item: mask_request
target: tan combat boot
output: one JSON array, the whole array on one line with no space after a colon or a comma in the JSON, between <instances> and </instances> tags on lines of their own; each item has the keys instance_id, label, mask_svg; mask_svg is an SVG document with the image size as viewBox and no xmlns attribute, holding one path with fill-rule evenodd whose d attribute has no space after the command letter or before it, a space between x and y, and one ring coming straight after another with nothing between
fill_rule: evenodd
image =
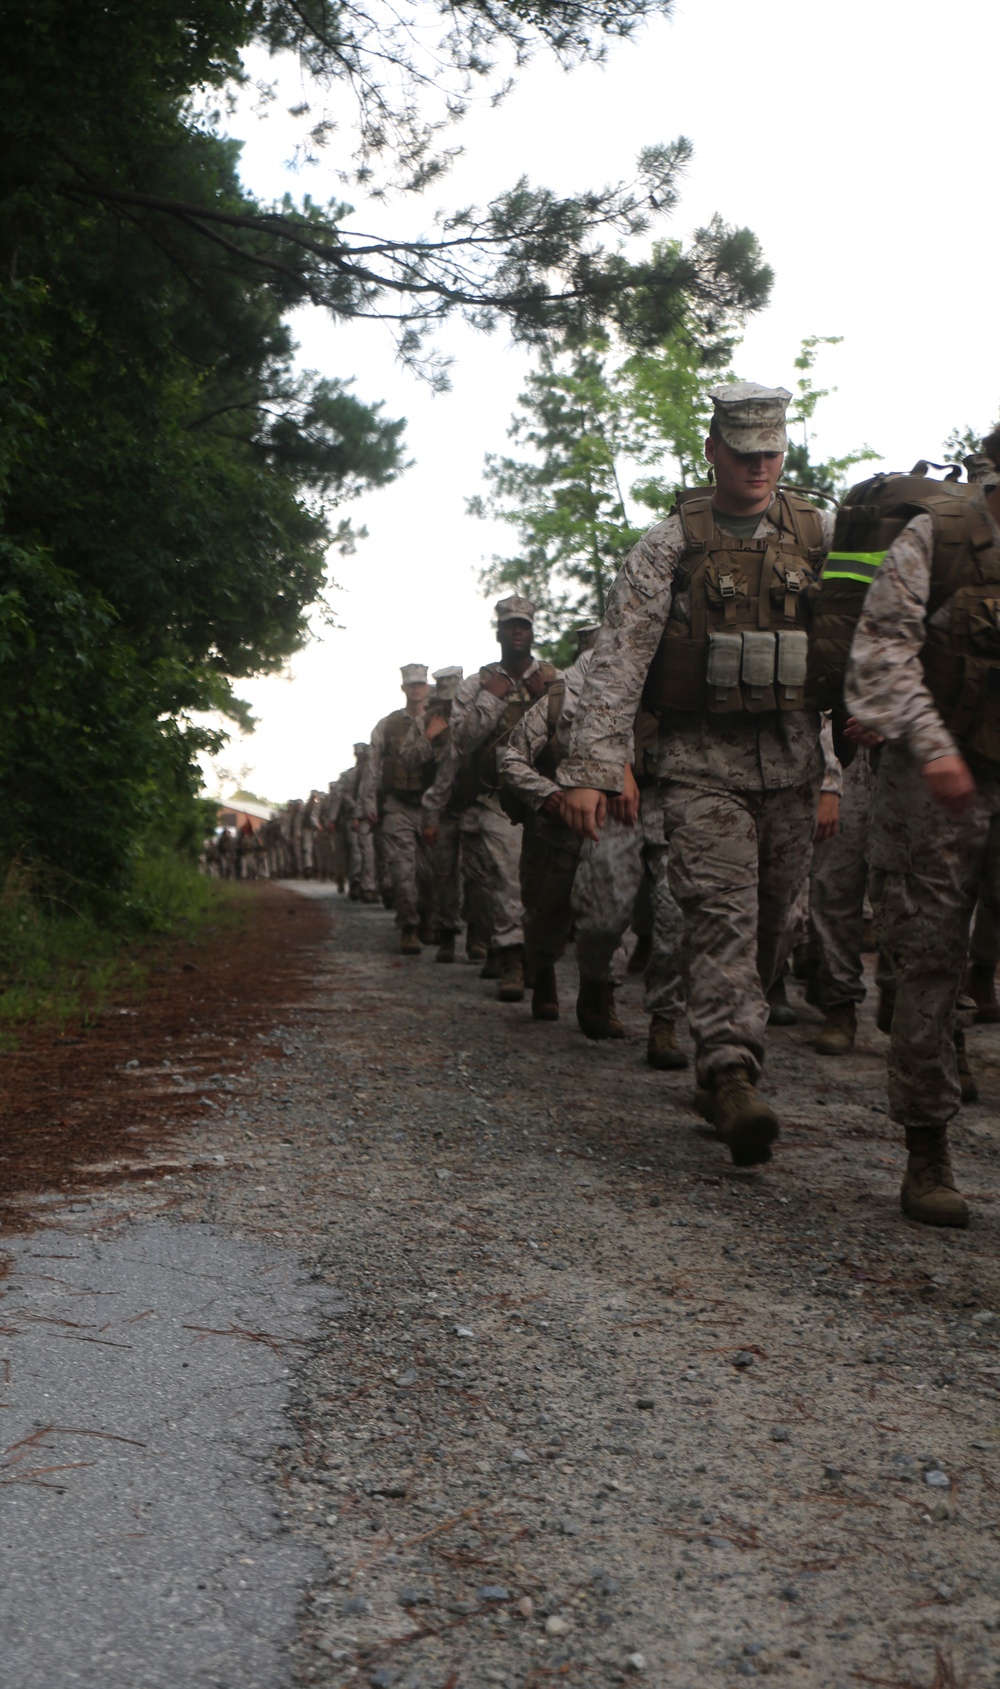
<instances>
[{"instance_id":1,"label":"tan combat boot","mask_svg":"<svg viewBox=\"0 0 1000 1689\"><path fill-rule=\"evenodd\" d=\"M480 970L479 977L483 979L497 979L501 978L500 952L491 946L486 953L486 958L483 966Z\"/></svg>"},{"instance_id":2,"label":"tan combat boot","mask_svg":"<svg viewBox=\"0 0 1000 1689\"><path fill-rule=\"evenodd\" d=\"M525 987L523 957L523 948L519 945L505 946L497 952L500 970L497 997L501 1002L518 1002L524 999Z\"/></svg>"},{"instance_id":3,"label":"tan combat boot","mask_svg":"<svg viewBox=\"0 0 1000 1689\"><path fill-rule=\"evenodd\" d=\"M771 1158L771 1145L779 1135L779 1122L773 1110L758 1098L745 1066L737 1065L713 1074L708 1088L699 1087L695 1095L695 1106L714 1127L718 1138L729 1147L734 1165L751 1166L766 1162Z\"/></svg>"},{"instance_id":4,"label":"tan combat boot","mask_svg":"<svg viewBox=\"0 0 1000 1689\"><path fill-rule=\"evenodd\" d=\"M904 1216L920 1223L942 1227L965 1228L969 1222L968 1206L956 1188L948 1149L946 1128L908 1128L906 1132L908 1159L900 1193L901 1210Z\"/></svg>"},{"instance_id":5,"label":"tan combat boot","mask_svg":"<svg viewBox=\"0 0 1000 1689\"><path fill-rule=\"evenodd\" d=\"M650 1022L647 1046L647 1062L658 1070L679 1070L689 1067L688 1055L679 1047L674 1023L662 1015L653 1014Z\"/></svg>"},{"instance_id":6,"label":"tan combat boot","mask_svg":"<svg viewBox=\"0 0 1000 1689\"><path fill-rule=\"evenodd\" d=\"M532 991L531 1010L533 1018L544 1021L556 1021L559 1017L559 1006L555 968L550 965L540 965L536 967Z\"/></svg>"},{"instance_id":7,"label":"tan combat boot","mask_svg":"<svg viewBox=\"0 0 1000 1689\"><path fill-rule=\"evenodd\" d=\"M438 936L435 930L432 916L430 912L425 911L421 913L419 935L422 943L428 946L434 944Z\"/></svg>"},{"instance_id":8,"label":"tan combat boot","mask_svg":"<svg viewBox=\"0 0 1000 1689\"><path fill-rule=\"evenodd\" d=\"M440 963L455 963L455 945L456 935L454 931L449 929L442 929L440 933L440 940L434 961Z\"/></svg>"},{"instance_id":9,"label":"tan combat boot","mask_svg":"<svg viewBox=\"0 0 1000 1689\"><path fill-rule=\"evenodd\" d=\"M418 955L422 954L422 945L417 927L409 926L401 929L400 953L407 956Z\"/></svg>"},{"instance_id":10,"label":"tan combat boot","mask_svg":"<svg viewBox=\"0 0 1000 1689\"><path fill-rule=\"evenodd\" d=\"M825 1022L817 1038L814 1046L818 1053L834 1056L848 1054L854 1049L857 1023L856 1006L852 1001L835 1007L828 1012Z\"/></svg>"},{"instance_id":11,"label":"tan combat boot","mask_svg":"<svg viewBox=\"0 0 1000 1689\"><path fill-rule=\"evenodd\" d=\"M578 1025L587 1037L596 1040L625 1037L625 1029L615 1012L614 989L609 980L585 979L581 976L576 1008Z\"/></svg>"},{"instance_id":12,"label":"tan combat boot","mask_svg":"<svg viewBox=\"0 0 1000 1689\"><path fill-rule=\"evenodd\" d=\"M964 989L976 1004L975 1020L978 1023L991 1024L1000 1022L1000 1004L997 1000L994 968L987 964L971 964L967 973Z\"/></svg>"},{"instance_id":13,"label":"tan combat boot","mask_svg":"<svg viewBox=\"0 0 1000 1689\"><path fill-rule=\"evenodd\" d=\"M976 1102L979 1096L978 1085L970 1065L966 1048L964 1031L956 1028L954 1036L959 1083L962 1103L968 1105Z\"/></svg>"}]
</instances>

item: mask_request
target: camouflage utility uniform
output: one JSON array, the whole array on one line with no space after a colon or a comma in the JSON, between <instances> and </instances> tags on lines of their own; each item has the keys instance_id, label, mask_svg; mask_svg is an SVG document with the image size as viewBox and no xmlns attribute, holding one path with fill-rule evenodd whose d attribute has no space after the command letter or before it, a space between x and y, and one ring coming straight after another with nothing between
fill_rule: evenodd
<instances>
[{"instance_id":1,"label":"camouflage utility uniform","mask_svg":"<svg viewBox=\"0 0 1000 1689\"><path fill-rule=\"evenodd\" d=\"M696 1040L698 1078L704 1086L715 1074L742 1064L755 1080L761 1070L767 1014L766 994L783 960L789 916L807 869L823 763L818 712L801 709L750 714L673 713L661 717L659 738L648 758L660 788L670 888L685 918L689 961L688 1016ZM561 785L620 792L633 724L648 671L670 620L691 625L692 605L683 575L675 592L675 578L688 549L680 516L673 514L646 534L632 550L613 588L571 736L569 756L558 772ZM770 511L756 522L754 541L775 540L780 532ZM820 518L826 548L832 533L832 517Z\"/></svg>"},{"instance_id":2,"label":"camouflage utility uniform","mask_svg":"<svg viewBox=\"0 0 1000 1689\"><path fill-rule=\"evenodd\" d=\"M381 810L381 831L387 869L395 899L396 924L404 931L418 928L422 912L431 908L430 870L421 836L422 820L421 796L433 772L433 749L424 732L423 723L401 709L380 720L372 733L369 754L359 785L359 808L366 817Z\"/></svg>"},{"instance_id":3,"label":"camouflage utility uniform","mask_svg":"<svg viewBox=\"0 0 1000 1689\"><path fill-rule=\"evenodd\" d=\"M521 831L505 814L496 789L480 789L472 802L462 807L458 824L465 871L470 880L478 908L487 927L490 944L499 950L523 945L523 913L519 883ZM476 756L495 734L512 701L528 706L535 700L524 682L540 668L534 658L521 678L510 677L500 662L492 663L460 683L452 707L448 745L442 753L438 771L423 801L429 823L443 814L450 802L457 803L462 760ZM499 673L511 681L511 691L502 700L485 689L482 677Z\"/></svg>"},{"instance_id":4,"label":"camouflage utility uniform","mask_svg":"<svg viewBox=\"0 0 1000 1689\"><path fill-rule=\"evenodd\" d=\"M925 679L922 657L931 628L948 629L952 603L947 600L928 618L934 555L933 518L923 513L912 520L891 546L869 589L854 638L845 688L846 704L864 725L889 741L881 750L869 841L870 889L877 935L896 973L896 997L890 1041L888 1082L890 1117L905 1128L910 1151L933 1161L940 1179L927 1201L904 1179L903 1204L912 1217L950 1225L967 1224L967 1210L955 1191L947 1156L946 1127L961 1105L954 1039L956 1001L966 957L970 921L980 886L991 905L1000 901L1000 769L977 759L949 731ZM964 754L975 777L976 793L972 806L956 817L933 798L920 772L926 763ZM1000 578L1000 527L982 507L993 539L993 564Z\"/></svg>"}]
</instances>

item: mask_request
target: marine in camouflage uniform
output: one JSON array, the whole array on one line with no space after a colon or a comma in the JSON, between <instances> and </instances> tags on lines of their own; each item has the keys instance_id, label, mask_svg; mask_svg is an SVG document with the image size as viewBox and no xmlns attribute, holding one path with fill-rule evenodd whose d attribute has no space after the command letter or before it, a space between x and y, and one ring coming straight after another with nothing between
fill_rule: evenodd
<instances>
[{"instance_id":1,"label":"marine in camouflage uniform","mask_svg":"<svg viewBox=\"0 0 1000 1689\"><path fill-rule=\"evenodd\" d=\"M380 879L375 847L374 828L368 817L362 812L360 801L360 791L365 769L370 753L370 745L366 742L356 742L354 748L357 764L357 776L351 821L351 830L357 845L358 888L360 901L367 903L377 903L380 897Z\"/></svg>"},{"instance_id":2,"label":"marine in camouflage uniform","mask_svg":"<svg viewBox=\"0 0 1000 1689\"><path fill-rule=\"evenodd\" d=\"M957 998L966 958L970 921L980 887L992 904L1000 900L1000 636L993 611L1000 589L1000 475L970 505L967 555L945 571L936 557L934 518L925 512L914 517L889 548L868 590L853 641L845 685L845 698L860 727L887 740L880 754L869 846L869 884L877 936L896 973L896 994L889 1049L888 1087L890 1116L904 1131L908 1155L901 1191L902 1211L914 1221L961 1228L968 1224L968 1207L955 1185L948 1144L948 1126L961 1104L954 1034ZM996 470L1000 464L1000 429L983 446ZM964 677L960 689L948 680L956 670Z\"/></svg>"},{"instance_id":3,"label":"marine in camouflage uniform","mask_svg":"<svg viewBox=\"0 0 1000 1689\"><path fill-rule=\"evenodd\" d=\"M546 698L536 703L512 731L500 761L501 779L525 810L520 876L523 905L526 959L534 980L532 1011L536 1019L555 1020L559 1013L555 968L574 929L580 977L576 1019L587 1036L598 1039L625 1035L615 1012L613 992L624 970L623 943L645 875L657 875L652 894L652 953L646 973L646 1006L651 1015L669 1017L671 1025L683 1009L681 966L683 921L666 884L662 820L656 846L648 850L646 828L639 822L639 794L618 800L597 841L580 839L561 819L561 790L553 778L567 746L577 705L600 626L579 630L580 654ZM650 1061L659 1066L684 1066L687 1059L673 1041L674 1058L654 1060L651 1037Z\"/></svg>"},{"instance_id":4,"label":"marine in camouflage uniform","mask_svg":"<svg viewBox=\"0 0 1000 1689\"><path fill-rule=\"evenodd\" d=\"M443 814L431 813L426 807L426 793L422 818L423 839L429 858L433 889L432 921L438 947L435 960L442 963L455 963L455 939L461 925L460 902L460 852L459 813L451 803L446 803ZM456 691L463 678L462 666L452 665L433 672L434 687L425 712L429 730L433 722L444 722L444 728L433 737L434 771L436 775L447 752L450 741L450 715Z\"/></svg>"},{"instance_id":5,"label":"marine in camouflage uniform","mask_svg":"<svg viewBox=\"0 0 1000 1689\"><path fill-rule=\"evenodd\" d=\"M572 892L585 842L561 822L562 794L553 777L567 746L569 731L598 628L580 630L577 659L542 699L537 700L513 728L498 761L507 812L521 817L523 832L519 874L527 971L533 982L532 1013L537 1020L556 1020L560 1012L554 966L564 953L573 928ZM608 1005L601 1001L602 1029L594 1036L611 1036ZM610 820L606 831L613 831L617 824Z\"/></svg>"},{"instance_id":6,"label":"marine in camouflage uniform","mask_svg":"<svg viewBox=\"0 0 1000 1689\"><path fill-rule=\"evenodd\" d=\"M522 906L519 885L520 829L506 816L499 799L498 755L512 727L557 678L550 664L540 664L531 653L535 607L524 597L514 596L499 601L495 607L501 658L460 683L451 710L449 741L424 804L428 819L441 815L450 802L460 813L459 828L464 863L487 925L490 945L498 952L500 972L498 995L502 1001L519 1001L524 995Z\"/></svg>"},{"instance_id":7,"label":"marine in camouflage uniform","mask_svg":"<svg viewBox=\"0 0 1000 1689\"><path fill-rule=\"evenodd\" d=\"M361 898L363 865L359 824L355 813L363 762L368 750L367 742L356 742L353 747L355 762L350 768L344 770L331 788L334 798L330 810L330 817L346 850L349 893L352 902Z\"/></svg>"},{"instance_id":8,"label":"marine in camouflage uniform","mask_svg":"<svg viewBox=\"0 0 1000 1689\"><path fill-rule=\"evenodd\" d=\"M401 670L406 706L379 721L372 734L369 754L359 786L359 809L372 825L381 816L382 840L391 881L403 955L421 954L421 912L431 904L430 870L422 837L422 796L433 776L434 748L425 731L424 709L429 690L425 665L408 664Z\"/></svg>"},{"instance_id":9,"label":"marine in camouflage uniform","mask_svg":"<svg viewBox=\"0 0 1000 1689\"><path fill-rule=\"evenodd\" d=\"M566 818L585 835L598 836L608 793L621 793L632 726L643 695L661 717L653 767L661 788L670 887L685 917L688 947L688 1017L696 1043L700 1106L739 1165L768 1160L779 1121L753 1090L763 1062L768 990L779 969L788 918L806 872L822 771L819 715L805 706L805 590L815 578L832 536L832 519L777 485L787 441L783 422L789 394L743 383L714 390L715 411L706 453L716 472L715 488L693 492L634 547L613 588L559 779L567 789Z\"/></svg>"},{"instance_id":10,"label":"marine in camouflage uniform","mask_svg":"<svg viewBox=\"0 0 1000 1689\"><path fill-rule=\"evenodd\" d=\"M677 1026L685 1014L684 917L669 887L668 850L664 831L661 788L649 772L648 757L657 740L656 718L640 713L635 722L632 769L638 794L638 823L634 830L613 819L604 825L600 843L586 839L572 896L582 993L594 990L586 982L603 977L617 985L626 954L620 944L630 924L637 928L645 924L648 909L648 958L644 970L644 1007L650 1018L646 1059L655 1067L665 1070L686 1068L689 1060L677 1041Z\"/></svg>"},{"instance_id":11,"label":"marine in camouflage uniform","mask_svg":"<svg viewBox=\"0 0 1000 1689\"><path fill-rule=\"evenodd\" d=\"M858 1008L866 996L863 968L864 913L868 870L868 836L876 776L869 751L861 750L843 771L837 833L815 849L810 870L808 916L809 985L808 1000L824 1011L825 1021L814 1046L823 1055L845 1055L854 1048ZM877 979L883 989L892 987L892 974L880 957Z\"/></svg>"}]
</instances>

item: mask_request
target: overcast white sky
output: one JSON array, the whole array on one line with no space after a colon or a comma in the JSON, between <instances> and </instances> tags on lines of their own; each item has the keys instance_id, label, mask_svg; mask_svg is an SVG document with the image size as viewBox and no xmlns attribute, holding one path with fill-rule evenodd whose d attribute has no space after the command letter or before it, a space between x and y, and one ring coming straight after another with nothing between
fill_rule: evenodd
<instances>
[{"instance_id":1,"label":"overcast white sky","mask_svg":"<svg viewBox=\"0 0 1000 1689\"><path fill-rule=\"evenodd\" d=\"M473 114L457 131L466 152L450 177L428 193L418 220L427 229L437 207L484 202L522 175L566 192L630 176L640 147L686 134L695 147L679 211L654 232L684 237L715 213L754 230L777 276L770 308L751 322L735 362L741 377L794 388L793 359L807 334L843 335L844 345L823 352L816 377L840 389L819 408L817 452L823 456L869 442L893 468L936 453L953 425L986 428L1000 414L1000 383L994 335L998 237L995 222L997 0L968 0L955 15L926 0L774 0L755 8L740 0L679 0L673 19L646 27L635 44L615 47L605 68L585 66L567 75L539 59L502 107ZM295 319L303 364L333 376L355 376L357 394L407 418L406 445L414 464L396 485L348 507L370 533L353 558L333 561L340 631L318 630L284 675L240 684L260 723L252 737L237 737L207 771L208 790L228 792L236 782L277 801L323 786L352 761L351 745L399 702L399 664L461 662L468 672L496 654L489 609L477 573L494 550L509 550L512 535L465 516L465 498L481 489L484 454L506 449L506 432L530 359L501 333L485 338L453 325L439 342L455 359L451 392L438 397L396 364L389 331L374 323L336 324L311 309ZM283 78L280 99L259 119L246 101L228 127L244 142L243 176L253 192L334 197L333 158L296 175L286 168L297 130L283 112L301 90ZM355 226L388 226L386 211L368 213L359 200ZM274 77L276 68L264 58L252 64L253 74Z\"/></svg>"}]
</instances>

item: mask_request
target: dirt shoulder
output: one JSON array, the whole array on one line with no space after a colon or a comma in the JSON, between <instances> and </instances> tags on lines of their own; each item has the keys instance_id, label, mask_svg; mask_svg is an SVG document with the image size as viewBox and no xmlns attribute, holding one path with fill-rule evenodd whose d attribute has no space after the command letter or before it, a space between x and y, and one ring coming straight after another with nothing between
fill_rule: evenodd
<instances>
[{"instance_id":1,"label":"dirt shoulder","mask_svg":"<svg viewBox=\"0 0 1000 1689\"><path fill-rule=\"evenodd\" d=\"M961 1182L975 1205L968 1234L939 1234L902 1223L897 1208L900 1153L884 1110L884 1045L866 1005L857 1057L824 1062L809 1050L807 1024L770 1038L769 1092L787 1124L775 1163L759 1173L736 1173L690 1108L691 1077L650 1071L636 981L624 993L625 1044L589 1045L573 1023L570 968L563 970L564 1017L555 1027L532 1023L527 1005L500 1007L469 965L400 960L390 916L333 898L328 919L303 898L298 919L319 923L291 970L313 969L308 996L291 986L266 1044L253 1033L195 1089L216 1103L172 1141L176 1165L149 1186L130 1182L74 1198L91 1236L155 1215L292 1250L343 1301L291 1371L294 1434L279 1452L275 1503L282 1525L322 1553L327 1571L307 1589L289 1669L297 1682L436 1688L636 1681L694 1687L760 1675L804 1685L995 1686L1000 1654L998 1164L1000 1033L978 1028L969 1036L984 1102L963 1114L954 1145Z\"/></svg>"}]
</instances>

